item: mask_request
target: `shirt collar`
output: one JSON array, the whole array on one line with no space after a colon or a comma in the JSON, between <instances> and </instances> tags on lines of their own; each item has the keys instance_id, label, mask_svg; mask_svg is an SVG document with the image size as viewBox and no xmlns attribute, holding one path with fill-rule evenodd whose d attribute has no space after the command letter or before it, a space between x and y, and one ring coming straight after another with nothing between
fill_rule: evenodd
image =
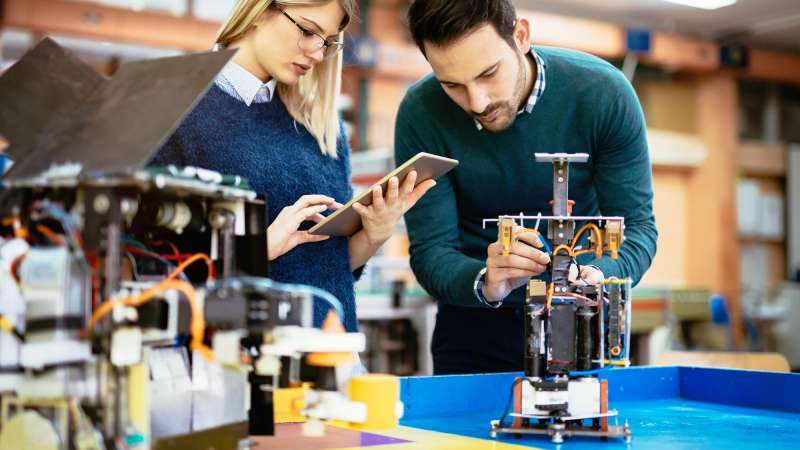
<instances>
[{"instance_id":1,"label":"shirt collar","mask_svg":"<svg viewBox=\"0 0 800 450\"><path fill-rule=\"evenodd\" d=\"M227 92L242 101L248 106L254 103L266 103L272 100L278 82L273 78L266 83L262 83L261 80L234 61L230 61L222 70L218 76L217 83L221 87Z\"/></svg>"},{"instance_id":2,"label":"shirt collar","mask_svg":"<svg viewBox=\"0 0 800 450\"><path fill-rule=\"evenodd\" d=\"M532 45L529 53L533 58L536 64L536 79L530 95L524 107L518 111L517 115L524 113L531 113L534 107L541 97L543 96L546 85L546 63L534 50ZM483 127L477 119L474 119L477 129L482 131Z\"/></svg>"}]
</instances>

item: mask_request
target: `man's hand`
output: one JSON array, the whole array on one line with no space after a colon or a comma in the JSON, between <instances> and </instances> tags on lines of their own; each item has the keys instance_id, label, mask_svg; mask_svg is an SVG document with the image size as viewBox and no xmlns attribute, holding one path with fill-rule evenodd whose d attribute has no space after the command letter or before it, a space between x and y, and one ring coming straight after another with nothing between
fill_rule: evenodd
<instances>
[{"instance_id":1,"label":"man's hand","mask_svg":"<svg viewBox=\"0 0 800 450\"><path fill-rule=\"evenodd\" d=\"M516 236L507 255L502 255L503 249L501 243L497 241L488 246L487 251L485 282L482 289L484 297L490 302L496 302L502 300L515 289L525 284L530 278L543 273L550 262L550 258L548 254L539 250L543 245L540 240L538 231L518 227L514 229Z\"/></svg>"},{"instance_id":2,"label":"man's hand","mask_svg":"<svg viewBox=\"0 0 800 450\"><path fill-rule=\"evenodd\" d=\"M578 268L573 264L570 266L568 278L572 284L581 284L598 286L604 281L604 273L595 267L589 266L581 266L580 277L578 277Z\"/></svg>"}]
</instances>

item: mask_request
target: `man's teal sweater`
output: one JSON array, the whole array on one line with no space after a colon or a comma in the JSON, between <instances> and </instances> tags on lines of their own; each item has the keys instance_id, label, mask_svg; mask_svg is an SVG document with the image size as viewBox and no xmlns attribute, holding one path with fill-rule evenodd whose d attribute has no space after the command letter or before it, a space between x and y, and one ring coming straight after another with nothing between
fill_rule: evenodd
<instances>
[{"instance_id":1,"label":"man's teal sweater","mask_svg":"<svg viewBox=\"0 0 800 450\"><path fill-rule=\"evenodd\" d=\"M544 93L531 112L519 114L510 128L498 133L478 130L472 117L451 100L434 77L429 75L411 87L401 105L396 123L395 150L398 164L423 151L457 159L461 164L437 183L405 216L410 240L411 265L418 280L429 293L444 304L463 306L481 306L473 292L474 278L485 265L487 246L497 240L497 227L493 223L482 229L482 220L506 214L551 215L552 163L536 163L534 153L586 153L590 155L588 163L570 165L569 197L576 202L572 215L625 216L625 238L617 261L607 256L593 262L591 255L584 255L579 262L598 266L606 276L629 277L638 282L655 256L657 234L652 207L653 189L644 118L635 92L619 70L598 58L579 52L556 48L536 47L546 66L547 85ZM506 305L519 305L524 295L521 287L506 300ZM546 236L546 225L542 223L539 230Z\"/></svg>"}]
</instances>

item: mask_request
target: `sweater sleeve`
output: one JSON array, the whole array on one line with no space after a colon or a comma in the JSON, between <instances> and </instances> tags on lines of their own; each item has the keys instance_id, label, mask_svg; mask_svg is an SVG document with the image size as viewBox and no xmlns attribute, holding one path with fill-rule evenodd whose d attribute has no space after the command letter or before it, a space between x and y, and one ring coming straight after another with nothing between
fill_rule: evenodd
<instances>
[{"instance_id":1,"label":"sweater sleeve","mask_svg":"<svg viewBox=\"0 0 800 450\"><path fill-rule=\"evenodd\" d=\"M653 199L652 172L649 158L645 123L640 104L630 84L619 75L616 85L618 94L615 100L611 102L606 114L597 121L598 146L595 150L593 182L597 193L600 213L610 216L623 216L625 220L624 240L616 261L607 256L589 263L600 268L606 277L630 277L636 285L654 260L656 250L657 232L652 204Z\"/></svg>"},{"instance_id":2,"label":"sweater sleeve","mask_svg":"<svg viewBox=\"0 0 800 450\"><path fill-rule=\"evenodd\" d=\"M451 177L447 175L438 179L436 186L430 190L404 215L410 242L410 263L417 280L426 291L440 302L445 304L477 307L482 306L474 295L473 286L477 273L486 265L484 261L466 256L462 251L458 226L458 207ZM423 136L423 127L419 125L425 117L415 113L407 98L401 105L396 122L395 137L395 154L397 165L402 163L421 151L436 153L435 149L431 147L435 140L430 136Z\"/></svg>"}]
</instances>

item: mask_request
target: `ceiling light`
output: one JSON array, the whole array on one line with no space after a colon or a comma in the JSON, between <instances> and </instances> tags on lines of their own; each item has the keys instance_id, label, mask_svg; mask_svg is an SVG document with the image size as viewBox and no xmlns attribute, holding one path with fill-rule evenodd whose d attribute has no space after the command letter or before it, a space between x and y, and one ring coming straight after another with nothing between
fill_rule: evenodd
<instances>
[{"instance_id":1,"label":"ceiling light","mask_svg":"<svg viewBox=\"0 0 800 450\"><path fill-rule=\"evenodd\" d=\"M717 9L735 4L738 0L662 0L666 2L678 4L702 9L711 10Z\"/></svg>"}]
</instances>

